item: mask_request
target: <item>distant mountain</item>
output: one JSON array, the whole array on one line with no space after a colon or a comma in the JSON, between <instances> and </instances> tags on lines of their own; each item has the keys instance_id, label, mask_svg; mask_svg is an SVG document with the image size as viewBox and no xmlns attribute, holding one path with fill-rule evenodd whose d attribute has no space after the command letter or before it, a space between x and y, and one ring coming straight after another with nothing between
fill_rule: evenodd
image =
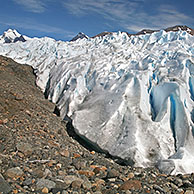
<instances>
[{"instance_id":1,"label":"distant mountain","mask_svg":"<svg viewBox=\"0 0 194 194\"><path fill-rule=\"evenodd\" d=\"M193 35L194 35L194 29L188 27L184 25L178 25L164 29L164 31L168 32L172 31L173 32L179 31L180 30L185 31L190 34ZM136 35L140 35L151 34L155 32L159 32L160 30L144 29L134 34L126 32L124 33L127 33L128 36ZM106 31L102 32L90 38L102 37L104 36L113 34L113 32L109 32Z\"/></svg>"},{"instance_id":2,"label":"distant mountain","mask_svg":"<svg viewBox=\"0 0 194 194\"><path fill-rule=\"evenodd\" d=\"M166 32L172 31L176 32L180 30L185 31L190 34L193 35L194 35L194 29L191 28L185 25L176 25L178 26L170 27L165 29Z\"/></svg>"},{"instance_id":3,"label":"distant mountain","mask_svg":"<svg viewBox=\"0 0 194 194\"><path fill-rule=\"evenodd\" d=\"M103 37L103 36L112 34L112 32L109 32L106 31L102 32L92 37L93 38L99 37Z\"/></svg>"},{"instance_id":4,"label":"distant mountain","mask_svg":"<svg viewBox=\"0 0 194 194\"><path fill-rule=\"evenodd\" d=\"M180 30L185 31L190 34L193 35L194 35L194 29L190 28L185 25L177 25L175 26L166 28L166 29L163 30L167 32L173 31L171 32L175 32ZM135 35L150 34L156 32L157 32L161 31L159 30L144 29L142 30Z\"/></svg>"},{"instance_id":5,"label":"distant mountain","mask_svg":"<svg viewBox=\"0 0 194 194\"><path fill-rule=\"evenodd\" d=\"M4 34L0 36L0 43L14 43L19 41L21 42L25 42L28 38L29 40L29 38L20 34L14 29L15 30L11 29L9 29L3 33Z\"/></svg>"},{"instance_id":6,"label":"distant mountain","mask_svg":"<svg viewBox=\"0 0 194 194\"><path fill-rule=\"evenodd\" d=\"M76 41L76 40L85 38L88 39L89 37L83 33L81 32L79 32L74 38L69 41Z\"/></svg>"}]
</instances>

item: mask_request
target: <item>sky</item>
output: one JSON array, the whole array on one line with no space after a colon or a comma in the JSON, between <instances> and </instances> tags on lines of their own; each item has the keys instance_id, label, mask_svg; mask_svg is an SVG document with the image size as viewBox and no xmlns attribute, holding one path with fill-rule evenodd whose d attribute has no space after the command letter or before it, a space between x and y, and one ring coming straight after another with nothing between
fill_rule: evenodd
<instances>
[{"instance_id":1,"label":"sky","mask_svg":"<svg viewBox=\"0 0 194 194\"><path fill-rule=\"evenodd\" d=\"M165 29L165 28L177 25L186 25L194 29L194 0L0 0L0 34L10 28L15 29L20 33L32 37L42 37L47 36L59 40L71 40L77 33L82 32L91 37L96 35L104 31L109 31L113 32L118 31L126 31L130 33L135 33L143 29Z\"/></svg>"}]
</instances>

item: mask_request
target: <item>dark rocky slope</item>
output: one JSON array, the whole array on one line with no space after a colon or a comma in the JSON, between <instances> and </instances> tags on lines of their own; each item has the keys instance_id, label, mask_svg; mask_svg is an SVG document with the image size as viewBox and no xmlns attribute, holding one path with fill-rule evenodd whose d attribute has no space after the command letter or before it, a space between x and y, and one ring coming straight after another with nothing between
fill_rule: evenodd
<instances>
[{"instance_id":1,"label":"dark rocky slope","mask_svg":"<svg viewBox=\"0 0 194 194\"><path fill-rule=\"evenodd\" d=\"M136 168L128 166L122 166L116 163L111 159L100 153L85 148L67 134L66 123L62 121L53 113L55 105L46 100L41 92L35 85L35 78L31 66L17 64L12 60L4 57L0 57L0 193L59 193L64 194L71 193L75 194L80 193L110 194L123 193L145 193L190 194L194 193L194 174L173 176L162 174L155 169L148 169ZM69 133L72 129L68 129Z\"/></svg>"}]
</instances>

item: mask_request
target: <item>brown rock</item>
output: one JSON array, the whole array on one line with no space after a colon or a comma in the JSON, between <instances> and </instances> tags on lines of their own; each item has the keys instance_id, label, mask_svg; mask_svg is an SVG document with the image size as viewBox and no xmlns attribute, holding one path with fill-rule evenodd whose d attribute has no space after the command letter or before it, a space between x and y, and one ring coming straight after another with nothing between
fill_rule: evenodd
<instances>
[{"instance_id":1,"label":"brown rock","mask_svg":"<svg viewBox=\"0 0 194 194\"><path fill-rule=\"evenodd\" d=\"M90 165L90 168L94 169L100 166L94 165Z\"/></svg>"},{"instance_id":2,"label":"brown rock","mask_svg":"<svg viewBox=\"0 0 194 194\"><path fill-rule=\"evenodd\" d=\"M48 177L52 177L52 172L48 169L46 168L44 172L44 178Z\"/></svg>"},{"instance_id":3,"label":"brown rock","mask_svg":"<svg viewBox=\"0 0 194 194\"><path fill-rule=\"evenodd\" d=\"M8 119L3 119L5 120L0 120L0 124L6 124L8 121Z\"/></svg>"},{"instance_id":4,"label":"brown rock","mask_svg":"<svg viewBox=\"0 0 194 194\"><path fill-rule=\"evenodd\" d=\"M32 116L32 113L28 110L24 111L30 116Z\"/></svg>"},{"instance_id":5,"label":"brown rock","mask_svg":"<svg viewBox=\"0 0 194 194\"><path fill-rule=\"evenodd\" d=\"M124 182L128 180L129 180L129 178L124 176L122 173L119 177L119 179L123 180Z\"/></svg>"},{"instance_id":6,"label":"brown rock","mask_svg":"<svg viewBox=\"0 0 194 194\"><path fill-rule=\"evenodd\" d=\"M83 180L74 175L68 175L64 177L63 181L66 185L70 185L72 182L77 181L81 181Z\"/></svg>"},{"instance_id":7,"label":"brown rock","mask_svg":"<svg viewBox=\"0 0 194 194\"><path fill-rule=\"evenodd\" d=\"M82 156L81 155L77 153L74 153L73 156L74 158L78 158Z\"/></svg>"},{"instance_id":8,"label":"brown rock","mask_svg":"<svg viewBox=\"0 0 194 194\"><path fill-rule=\"evenodd\" d=\"M67 150L62 150L59 152L62 156L67 157L71 156L70 155L69 151Z\"/></svg>"},{"instance_id":9,"label":"brown rock","mask_svg":"<svg viewBox=\"0 0 194 194\"><path fill-rule=\"evenodd\" d=\"M20 101L24 99L24 96L20 94L15 94L15 100Z\"/></svg>"},{"instance_id":10,"label":"brown rock","mask_svg":"<svg viewBox=\"0 0 194 194\"><path fill-rule=\"evenodd\" d=\"M67 174L67 172L65 170L61 171L63 170L59 170L58 173L60 176L66 176Z\"/></svg>"},{"instance_id":11,"label":"brown rock","mask_svg":"<svg viewBox=\"0 0 194 194\"><path fill-rule=\"evenodd\" d=\"M97 185L105 185L105 181L102 179L98 179L96 182Z\"/></svg>"},{"instance_id":12,"label":"brown rock","mask_svg":"<svg viewBox=\"0 0 194 194\"><path fill-rule=\"evenodd\" d=\"M17 188L16 190L15 188L13 191L14 194L17 194L18 192Z\"/></svg>"},{"instance_id":13,"label":"brown rock","mask_svg":"<svg viewBox=\"0 0 194 194\"><path fill-rule=\"evenodd\" d=\"M103 166L100 168L104 171L108 170L107 169L107 167Z\"/></svg>"},{"instance_id":14,"label":"brown rock","mask_svg":"<svg viewBox=\"0 0 194 194\"><path fill-rule=\"evenodd\" d=\"M49 191L47 187L45 187L42 189L42 193L48 193Z\"/></svg>"},{"instance_id":15,"label":"brown rock","mask_svg":"<svg viewBox=\"0 0 194 194\"><path fill-rule=\"evenodd\" d=\"M132 172L128 174L128 178L130 179L134 178L134 172L133 174Z\"/></svg>"},{"instance_id":16,"label":"brown rock","mask_svg":"<svg viewBox=\"0 0 194 194\"><path fill-rule=\"evenodd\" d=\"M13 179L17 179L21 177L21 175L22 177L24 173L23 172L19 167L14 167L16 168L11 168L7 170L6 175L11 178Z\"/></svg>"},{"instance_id":17,"label":"brown rock","mask_svg":"<svg viewBox=\"0 0 194 194\"><path fill-rule=\"evenodd\" d=\"M56 184L56 183L50 180L46 179L39 179L36 184L36 189L38 190L46 188L45 187L49 189L55 188Z\"/></svg>"},{"instance_id":18,"label":"brown rock","mask_svg":"<svg viewBox=\"0 0 194 194\"><path fill-rule=\"evenodd\" d=\"M119 172L114 169L110 169L107 174L107 178L114 178L119 176L121 174Z\"/></svg>"},{"instance_id":19,"label":"brown rock","mask_svg":"<svg viewBox=\"0 0 194 194\"><path fill-rule=\"evenodd\" d=\"M142 187L141 182L137 180L129 180L125 182L120 186L119 190L140 190Z\"/></svg>"},{"instance_id":20,"label":"brown rock","mask_svg":"<svg viewBox=\"0 0 194 194\"><path fill-rule=\"evenodd\" d=\"M57 165L56 163L56 168L59 169L61 169L62 165L63 164L59 163Z\"/></svg>"},{"instance_id":21,"label":"brown rock","mask_svg":"<svg viewBox=\"0 0 194 194\"><path fill-rule=\"evenodd\" d=\"M83 180L79 179L77 180L76 180L71 183L71 187L74 188L81 188L82 182L83 184Z\"/></svg>"},{"instance_id":22,"label":"brown rock","mask_svg":"<svg viewBox=\"0 0 194 194\"><path fill-rule=\"evenodd\" d=\"M158 176L165 177L167 177L167 174L158 174Z\"/></svg>"},{"instance_id":23,"label":"brown rock","mask_svg":"<svg viewBox=\"0 0 194 194\"><path fill-rule=\"evenodd\" d=\"M57 141L52 140L48 140L48 142L49 146L54 147L60 147L59 143L55 142Z\"/></svg>"},{"instance_id":24,"label":"brown rock","mask_svg":"<svg viewBox=\"0 0 194 194\"><path fill-rule=\"evenodd\" d=\"M23 158L24 156L24 154L20 152L17 153L20 158Z\"/></svg>"},{"instance_id":25,"label":"brown rock","mask_svg":"<svg viewBox=\"0 0 194 194\"><path fill-rule=\"evenodd\" d=\"M58 162L56 160L52 160L48 162L48 166L51 167Z\"/></svg>"},{"instance_id":26,"label":"brown rock","mask_svg":"<svg viewBox=\"0 0 194 194\"><path fill-rule=\"evenodd\" d=\"M92 185L90 181L88 180L84 180L83 184L82 182L83 189L87 190L91 189Z\"/></svg>"},{"instance_id":27,"label":"brown rock","mask_svg":"<svg viewBox=\"0 0 194 194\"><path fill-rule=\"evenodd\" d=\"M81 175L84 175L88 177L91 177L95 175L96 174L92 171L85 170L81 170L77 172Z\"/></svg>"},{"instance_id":28,"label":"brown rock","mask_svg":"<svg viewBox=\"0 0 194 194\"><path fill-rule=\"evenodd\" d=\"M95 165L92 165L89 167L95 169L92 171L96 174L98 174L102 172L104 172L108 169L104 166L100 167Z\"/></svg>"},{"instance_id":29,"label":"brown rock","mask_svg":"<svg viewBox=\"0 0 194 194\"><path fill-rule=\"evenodd\" d=\"M101 170L101 168L100 167L96 167L93 171L95 174L99 174Z\"/></svg>"},{"instance_id":30,"label":"brown rock","mask_svg":"<svg viewBox=\"0 0 194 194\"><path fill-rule=\"evenodd\" d=\"M27 155L31 155L33 151L33 150L32 146L28 143L25 143L21 142L19 143L18 143L16 147L17 147L18 151L22 152L23 154L27 156Z\"/></svg>"},{"instance_id":31,"label":"brown rock","mask_svg":"<svg viewBox=\"0 0 194 194\"><path fill-rule=\"evenodd\" d=\"M191 190L187 190L186 189L185 194L193 194L193 191Z\"/></svg>"},{"instance_id":32,"label":"brown rock","mask_svg":"<svg viewBox=\"0 0 194 194\"><path fill-rule=\"evenodd\" d=\"M152 192L146 188L145 191L145 193L149 193L148 194Z\"/></svg>"},{"instance_id":33,"label":"brown rock","mask_svg":"<svg viewBox=\"0 0 194 194\"><path fill-rule=\"evenodd\" d=\"M97 194L102 194L100 193L105 194L120 194L118 193L117 193L115 189L111 188L107 188L109 189L103 189L102 192L101 192ZM127 193L125 192L125 194L129 194ZM96 194L96 193L95 192L95 194Z\"/></svg>"},{"instance_id":34,"label":"brown rock","mask_svg":"<svg viewBox=\"0 0 194 194\"><path fill-rule=\"evenodd\" d=\"M44 171L42 169L38 168L37 168L35 169L34 169L32 173L35 177L40 178L44 177Z\"/></svg>"},{"instance_id":35,"label":"brown rock","mask_svg":"<svg viewBox=\"0 0 194 194\"><path fill-rule=\"evenodd\" d=\"M89 152L93 155L95 154L95 151L93 151Z\"/></svg>"}]
</instances>

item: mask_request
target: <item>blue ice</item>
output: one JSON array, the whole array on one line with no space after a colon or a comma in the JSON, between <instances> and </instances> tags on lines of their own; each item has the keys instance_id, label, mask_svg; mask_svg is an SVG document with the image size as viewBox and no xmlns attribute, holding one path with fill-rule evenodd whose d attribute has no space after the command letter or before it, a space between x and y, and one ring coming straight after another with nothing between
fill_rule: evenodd
<instances>
[{"instance_id":1,"label":"blue ice","mask_svg":"<svg viewBox=\"0 0 194 194\"><path fill-rule=\"evenodd\" d=\"M173 134L175 141L175 150L177 151L179 148L184 146L186 135L187 137L189 126L188 128L188 123L186 115L183 104L179 98L176 93L172 93L170 96L171 105L170 118L170 124Z\"/></svg>"},{"instance_id":2,"label":"blue ice","mask_svg":"<svg viewBox=\"0 0 194 194\"><path fill-rule=\"evenodd\" d=\"M194 77L194 64L190 61L192 60L187 59L185 63L186 67L189 69L190 75L193 75Z\"/></svg>"},{"instance_id":3,"label":"blue ice","mask_svg":"<svg viewBox=\"0 0 194 194\"><path fill-rule=\"evenodd\" d=\"M125 70L121 69L118 71L118 74L120 77L124 74Z\"/></svg>"},{"instance_id":4,"label":"blue ice","mask_svg":"<svg viewBox=\"0 0 194 194\"><path fill-rule=\"evenodd\" d=\"M164 83L153 87L150 94L150 102L152 114L152 120L157 122L161 121L165 114L167 109L167 100L171 93L175 91L178 87L176 83Z\"/></svg>"},{"instance_id":5,"label":"blue ice","mask_svg":"<svg viewBox=\"0 0 194 194\"><path fill-rule=\"evenodd\" d=\"M191 98L194 102L194 77L189 77L189 85L190 91L189 89L191 96Z\"/></svg>"},{"instance_id":6,"label":"blue ice","mask_svg":"<svg viewBox=\"0 0 194 194\"><path fill-rule=\"evenodd\" d=\"M86 87L90 93L90 90L91 92L93 88L96 84L96 71L95 71L90 75L92 76L87 75L87 77L85 74L85 79Z\"/></svg>"}]
</instances>

